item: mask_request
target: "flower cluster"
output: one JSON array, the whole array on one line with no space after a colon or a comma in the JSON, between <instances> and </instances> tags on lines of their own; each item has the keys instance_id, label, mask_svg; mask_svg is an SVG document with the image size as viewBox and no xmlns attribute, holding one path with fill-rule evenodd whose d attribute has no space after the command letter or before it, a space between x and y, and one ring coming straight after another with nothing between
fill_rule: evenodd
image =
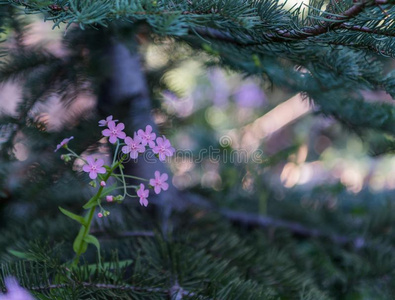
<instances>
[{"instance_id":1,"label":"flower cluster","mask_svg":"<svg viewBox=\"0 0 395 300\"><path fill-rule=\"evenodd\" d=\"M124 175L120 169L120 174L114 174L113 166L120 166L128 155L131 159L136 159L141 154L150 149L157 156L160 161L165 161L166 157L171 157L176 152L169 140L164 136L157 136L150 125L146 125L145 130L140 129L133 133L133 137L127 136L124 131L125 125L117 120L113 119L113 116L109 116L105 119L99 121L99 127L108 127L102 130L102 135L107 138L111 144L116 144L116 148L113 162L111 166L106 166L103 159L90 156L82 158L68 148L68 144L73 137L64 139L56 148L55 152L63 147L71 153L61 156L67 162L73 157L81 158L85 163L81 169L88 174L92 181L90 186L97 187L96 180L98 180L101 189L108 192L103 198L108 202L121 201L127 196L134 197L138 197L141 205L146 207L148 204L149 188L152 188L156 194L167 190L169 186L167 182L168 176L166 173L160 174L160 172L156 171L153 178L149 179L147 187L142 182L139 186L127 186L125 178L131 178L145 180L129 175ZM110 177L117 177L123 183L124 195L113 196L108 193L115 189L114 187L107 187L107 182ZM100 217L106 216L110 213L102 209L99 201L101 210L97 215ZM136 189L136 194L130 195L126 190L130 187ZM117 161L118 153L119 148L123 154L122 160Z\"/></svg>"},{"instance_id":2,"label":"flower cluster","mask_svg":"<svg viewBox=\"0 0 395 300\"><path fill-rule=\"evenodd\" d=\"M175 149L171 145L170 141L164 136L158 138L155 133L152 132L152 127L149 125L146 126L145 131L141 129L134 133L133 138L126 135L123 131L126 126L122 123L117 124L118 120L113 120L111 115L104 120L99 121L99 126L107 126L108 128L102 131L103 136L109 137L109 142L113 144L117 143L118 139L124 140L125 146L122 147L122 152L125 154L129 154L131 158L135 159L140 154L145 153L147 145L158 157L160 161L165 161L166 157L171 157L175 153Z\"/></svg>"},{"instance_id":3,"label":"flower cluster","mask_svg":"<svg viewBox=\"0 0 395 300\"><path fill-rule=\"evenodd\" d=\"M97 217L102 218L110 215L110 212L106 210L102 207L102 202L106 201L108 204L121 202L127 197L134 197L139 198L140 205L146 207L149 203L148 199L151 188L156 195L169 189L167 174L155 171L152 179L145 179L123 173L123 164L128 158L137 159L138 156L148 150L152 151L157 156L160 161L165 161L166 158L174 155L175 151L170 142L165 136L157 136L153 131L151 126L147 125L145 130L141 129L137 130L132 136L128 136L124 131L125 125L109 115L106 119L99 121L99 127L107 127L102 130L102 135L108 138L108 142L116 145L112 162L107 165L104 159L95 157L91 155L87 156L80 156L68 147L68 144L74 137L67 138L57 145L55 152L62 148L69 152L68 154L62 154L61 157L66 163L75 158L83 161L82 171L87 173L91 181L89 184L97 189L95 194L88 202L83 205L83 208L89 210L84 217L75 214L63 208L59 207L60 211L68 217L81 224L81 231L74 241L73 248L76 254L73 263L78 264L80 257L86 250L86 244L92 244L97 247L100 262L100 249L98 240L85 229L90 228L95 211L99 208ZM139 185L131 185L126 182L130 179L139 180ZM124 190L119 194L113 192L118 189ZM114 184L114 182L121 182L121 185ZM145 180L148 184L140 183ZM110 181L110 177L117 180ZM134 193L129 193L131 188Z\"/></svg>"}]
</instances>

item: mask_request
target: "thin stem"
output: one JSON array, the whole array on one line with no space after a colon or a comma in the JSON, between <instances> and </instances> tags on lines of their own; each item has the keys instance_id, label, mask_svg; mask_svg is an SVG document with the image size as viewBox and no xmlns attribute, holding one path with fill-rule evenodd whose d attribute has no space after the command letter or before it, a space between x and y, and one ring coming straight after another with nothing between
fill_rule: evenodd
<instances>
[{"instance_id":1,"label":"thin stem","mask_svg":"<svg viewBox=\"0 0 395 300\"><path fill-rule=\"evenodd\" d=\"M89 212L86 216L88 217L87 221L88 222L84 225L81 226L85 228L84 229L82 237L81 242L79 245L78 252L77 250L76 256L73 262L74 265L78 265L80 257L83 251L83 246L85 242L85 238L89 233L94 213L96 208L99 204L99 203L90 208ZM125 158L125 156L123 156L117 163L112 165L112 167L104 177L104 181L107 181L108 179L116 168L120 166ZM93 200L99 201L100 198L104 188L105 187L101 186L96 194L92 199Z\"/></svg>"},{"instance_id":2,"label":"thin stem","mask_svg":"<svg viewBox=\"0 0 395 300\"><path fill-rule=\"evenodd\" d=\"M113 166L115 164L116 158L118 154L119 144L119 139L117 139L116 147L113 158L112 165Z\"/></svg>"},{"instance_id":3,"label":"thin stem","mask_svg":"<svg viewBox=\"0 0 395 300\"><path fill-rule=\"evenodd\" d=\"M126 175L124 174L123 176L118 174L113 174L113 177L117 177L115 178L122 177L135 179L139 180L148 181L150 180L143 178L135 176L130 175Z\"/></svg>"}]
</instances>

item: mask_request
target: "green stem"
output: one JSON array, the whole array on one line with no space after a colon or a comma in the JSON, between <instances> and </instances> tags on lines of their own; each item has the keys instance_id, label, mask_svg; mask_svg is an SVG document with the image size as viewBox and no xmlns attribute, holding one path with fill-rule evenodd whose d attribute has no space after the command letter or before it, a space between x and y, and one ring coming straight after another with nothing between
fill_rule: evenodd
<instances>
[{"instance_id":1,"label":"green stem","mask_svg":"<svg viewBox=\"0 0 395 300\"><path fill-rule=\"evenodd\" d=\"M86 225L82 225L81 229L84 227L83 235L75 258L73 262L73 265L78 265L80 257L83 251L83 246L85 242L85 238L89 233L91 225L95 210L98 205L98 204L92 207L91 207L87 215L86 214L87 220ZM104 177L104 181L107 181L116 168L119 167L125 158L125 156L123 156L109 171ZM96 194L93 198L99 201L104 187L101 186Z\"/></svg>"}]
</instances>

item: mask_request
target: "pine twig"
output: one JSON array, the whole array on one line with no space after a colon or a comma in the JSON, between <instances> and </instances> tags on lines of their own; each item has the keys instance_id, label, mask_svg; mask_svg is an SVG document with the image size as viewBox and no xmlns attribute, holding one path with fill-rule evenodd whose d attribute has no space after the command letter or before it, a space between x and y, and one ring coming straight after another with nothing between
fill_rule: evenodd
<instances>
[{"instance_id":1,"label":"pine twig","mask_svg":"<svg viewBox=\"0 0 395 300\"><path fill-rule=\"evenodd\" d=\"M230 220L230 221L240 223L245 225L261 227L267 228L268 227L284 228L294 233L305 237L318 238L329 238L333 242L340 245L351 244L358 249L364 247L366 243L365 239L361 237L354 238L350 238L345 236L338 235L325 233L317 229L312 229L295 222L286 221L265 216L256 215L251 213L237 212L230 210L220 210L221 214Z\"/></svg>"}]
</instances>

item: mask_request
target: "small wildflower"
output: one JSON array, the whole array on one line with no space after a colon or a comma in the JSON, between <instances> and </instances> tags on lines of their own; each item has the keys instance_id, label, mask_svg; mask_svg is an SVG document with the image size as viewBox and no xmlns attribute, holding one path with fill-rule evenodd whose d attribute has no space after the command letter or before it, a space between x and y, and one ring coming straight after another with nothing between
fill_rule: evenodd
<instances>
[{"instance_id":1,"label":"small wildflower","mask_svg":"<svg viewBox=\"0 0 395 300\"><path fill-rule=\"evenodd\" d=\"M108 124L108 129L104 129L102 132L103 136L108 136L109 138L109 142L113 144L116 143L117 139L125 139L126 135L123 131L123 130L125 127L126 126L122 123L120 123L116 125L114 121L109 121Z\"/></svg>"},{"instance_id":2,"label":"small wildflower","mask_svg":"<svg viewBox=\"0 0 395 300\"><path fill-rule=\"evenodd\" d=\"M108 195L107 197L106 195L106 201L109 202L113 202L114 198L112 195Z\"/></svg>"},{"instance_id":3,"label":"small wildflower","mask_svg":"<svg viewBox=\"0 0 395 300\"><path fill-rule=\"evenodd\" d=\"M149 196L149 190L145 188L144 184L140 184L140 188L137 191L137 195L140 199L140 204L143 206L147 207L148 203L147 197Z\"/></svg>"},{"instance_id":4,"label":"small wildflower","mask_svg":"<svg viewBox=\"0 0 395 300\"><path fill-rule=\"evenodd\" d=\"M156 140L157 146L156 146L153 148L152 149L155 154L158 154L160 162L161 161L165 161L167 155L168 157L173 156L174 152L175 154L175 150L171 145L171 144L169 140L163 136L163 139L162 137L158 137Z\"/></svg>"},{"instance_id":5,"label":"small wildflower","mask_svg":"<svg viewBox=\"0 0 395 300\"><path fill-rule=\"evenodd\" d=\"M149 184L154 187L154 190L156 194L159 194L161 190L167 191L165 190L167 190L169 186L167 182L166 184L166 180L168 179L168 175L166 173L160 174L160 172L159 171L155 171L155 177L154 179L150 179Z\"/></svg>"},{"instance_id":6,"label":"small wildflower","mask_svg":"<svg viewBox=\"0 0 395 300\"><path fill-rule=\"evenodd\" d=\"M103 167L104 163L103 159L99 159L95 160L92 156L88 156L86 159L87 162L88 163L83 166L83 171L89 173L89 177L92 179L96 179L98 173L100 174L104 174L106 173L106 169Z\"/></svg>"},{"instance_id":7,"label":"small wildflower","mask_svg":"<svg viewBox=\"0 0 395 300\"><path fill-rule=\"evenodd\" d=\"M32 300L36 299L32 297L24 288L20 287L17 281L14 277L6 277L4 280L5 285L8 293L4 294L0 293L0 299L3 300L22 300L20 299L27 300Z\"/></svg>"},{"instance_id":8,"label":"small wildflower","mask_svg":"<svg viewBox=\"0 0 395 300\"><path fill-rule=\"evenodd\" d=\"M103 214L101 213L99 213L96 215L100 218L104 217L103 216Z\"/></svg>"},{"instance_id":9,"label":"small wildflower","mask_svg":"<svg viewBox=\"0 0 395 300\"><path fill-rule=\"evenodd\" d=\"M105 181L101 181L100 184L101 187L105 187L106 186L106 182Z\"/></svg>"},{"instance_id":10,"label":"small wildflower","mask_svg":"<svg viewBox=\"0 0 395 300\"><path fill-rule=\"evenodd\" d=\"M104 120L101 120L97 123L99 123L99 127L103 127L108 125L108 122L113 121L113 122L117 122L119 120L113 120L113 116L111 115L109 116Z\"/></svg>"},{"instance_id":11,"label":"small wildflower","mask_svg":"<svg viewBox=\"0 0 395 300\"><path fill-rule=\"evenodd\" d=\"M132 137L127 137L123 140L126 144L127 145L122 147L122 152L126 154L129 153L130 153L130 157L133 159L137 158L139 153L144 153L145 149L145 148L141 143L142 139L138 136L134 135L134 139L130 138Z\"/></svg>"},{"instance_id":12,"label":"small wildflower","mask_svg":"<svg viewBox=\"0 0 395 300\"><path fill-rule=\"evenodd\" d=\"M146 146L148 144L150 148L154 148L155 146L155 142L156 134L154 133L152 133L152 127L149 125L147 125L145 131L141 130L143 129L138 130L137 135L141 138L141 142L143 146Z\"/></svg>"},{"instance_id":13,"label":"small wildflower","mask_svg":"<svg viewBox=\"0 0 395 300\"><path fill-rule=\"evenodd\" d=\"M73 139L75 138L72 136L69 138L67 138L63 140L62 141L61 143L57 145L56 149L53 151L56 152L61 148L64 147L66 147L69 142Z\"/></svg>"}]
</instances>

